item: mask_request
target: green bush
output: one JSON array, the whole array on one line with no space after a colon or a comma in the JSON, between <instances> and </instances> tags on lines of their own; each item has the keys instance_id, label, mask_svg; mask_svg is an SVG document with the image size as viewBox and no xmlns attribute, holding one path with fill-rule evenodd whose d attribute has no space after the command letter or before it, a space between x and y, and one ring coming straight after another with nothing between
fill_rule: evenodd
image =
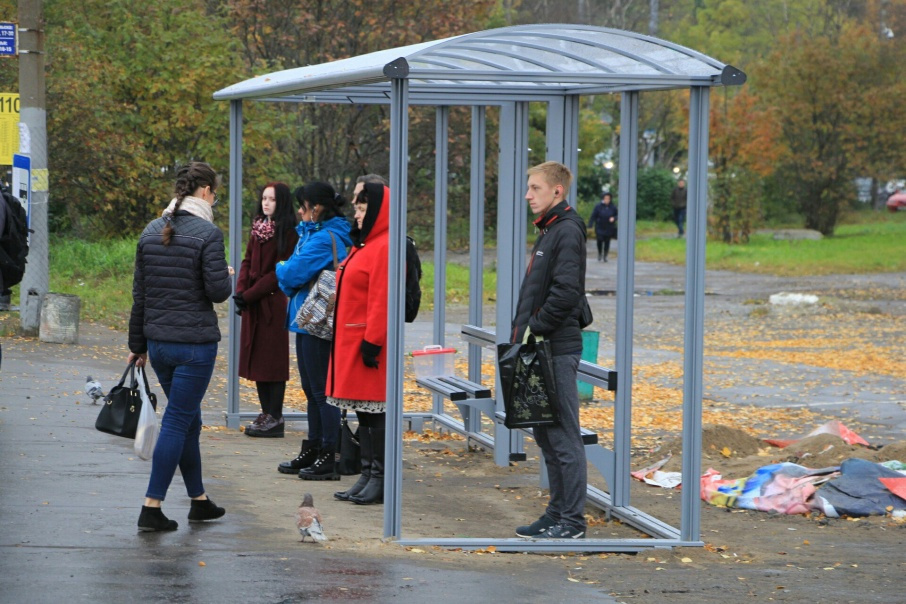
<instances>
[{"instance_id":1,"label":"green bush","mask_svg":"<svg viewBox=\"0 0 906 604\"><path fill-rule=\"evenodd\" d=\"M670 196L676 184L673 174L668 170L661 168L646 168L639 171L638 175L637 196L637 220L671 220L673 214Z\"/></svg>"}]
</instances>

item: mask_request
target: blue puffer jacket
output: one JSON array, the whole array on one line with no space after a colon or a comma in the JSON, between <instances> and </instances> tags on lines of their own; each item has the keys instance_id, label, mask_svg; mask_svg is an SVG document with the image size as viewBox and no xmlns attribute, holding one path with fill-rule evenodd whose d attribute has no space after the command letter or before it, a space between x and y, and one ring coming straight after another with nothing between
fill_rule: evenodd
<instances>
[{"instance_id":1,"label":"blue puffer jacket","mask_svg":"<svg viewBox=\"0 0 906 604\"><path fill-rule=\"evenodd\" d=\"M344 217L338 216L323 222L302 222L295 228L299 236L299 240L291 257L276 264L276 272L279 288L289 297L286 328L295 333L307 333L295 325L295 318L299 308L305 300L313 281L323 269L332 267L333 263L332 233L336 242L337 262L341 263L347 257L347 248L353 244L350 235L350 222Z\"/></svg>"}]
</instances>

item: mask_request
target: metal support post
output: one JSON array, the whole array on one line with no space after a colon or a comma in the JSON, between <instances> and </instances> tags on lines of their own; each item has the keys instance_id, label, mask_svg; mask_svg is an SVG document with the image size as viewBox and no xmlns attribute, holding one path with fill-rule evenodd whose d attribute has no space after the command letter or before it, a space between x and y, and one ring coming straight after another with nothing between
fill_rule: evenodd
<instances>
[{"instance_id":1,"label":"metal support post","mask_svg":"<svg viewBox=\"0 0 906 604\"><path fill-rule=\"evenodd\" d=\"M407 79L391 78L390 143L390 188L389 263L388 301L386 419L384 517L384 538L401 537L402 471L402 425L404 324L404 286L407 182L409 83Z\"/></svg>"},{"instance_id":2,"label":"metal support post","mask_svg":"<svg viewBox=\"0 0 906 604\"><path fill-rule=\"evenodd\" d=\"M443 345L445 341L445 313L447 233L448 183L448 140L450 107L442 106L436 108L435 161L435 193L434 260L435 267L434 286L433 344ZM443 413L444 399L439 395L433 394L433 409L435 413ZM468 411L464 413L465 424L467 419Z\"/></svg>"},{"instance_id":3,"label":"metal support post","mask_svg":"<svg viewBox=\"0 0 906 604\"><path fill-rule=\"evenodd\" d=\"M707 221L707 169L709 129L709 88L692 86L690 93L689 136L689 172L687 177L689 206L687 218L684 353L683 446L682 473L683 484L697 484L701 469L704 325L705 279L705 252ZM691 488L682 491L681 538L688 541L700 540L700 513L701 503L697 489Z\"/></svg>"},{"instance_id":4,"label":"metal support post","mask_svg":"<svg viewBox=\"0 0 906 604\"><path fill-rule=\"evenodd\" d=\"M241 260L242 244L242 189L243 167L242 140L243 136L242 111L242 100L232 100L230 104L230 122L229 199L229 261L237 273L232 278L234 292ZM241 423L240 414L238 364L240 345L240 318L235 312L235 301L229 299L228 328L229 332L228 345L227 407L226 424L228 428L238 429Z\"/></svg>"},{"instance_id":5,"label":"metal support post","mask_svg":"<svg viewBox=\"0 0 906 604\"><path fill-rule=\"evenodd\" d=\"M620 219L618 223L618 252L616 346L615 366L618 377L618 386L615 395L614 438L615 467L615 484L610 485L613 504L617 506L628 506L630 502L630 467L632 384L634 265L638 146L639 92L622 93L619 168L619 187Z\"/></svg>"}]
</instances>

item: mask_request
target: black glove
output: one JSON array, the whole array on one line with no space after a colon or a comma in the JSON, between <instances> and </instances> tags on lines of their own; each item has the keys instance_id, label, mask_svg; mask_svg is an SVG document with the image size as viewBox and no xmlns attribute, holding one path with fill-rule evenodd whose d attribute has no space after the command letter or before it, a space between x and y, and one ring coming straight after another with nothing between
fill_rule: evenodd
<instances>
[{"instance_id":1,"label":"black glove","mask_svg":"<svg viewBox=\"0 0 906 604\"><path fill-rule=\"evenodd\" d=\"M381 351L382 347L371 343L363 339L360 348L362 359L366 367L377 369L379 365L378 357Z\"/></svg>"},{"instance_id":2,"label":"black glove","mask_svg":"<svg viewBox=\"0 0 906 604\"><path fill-rule=\"evenodd\" d=\"M244 311L248 309L248 304L243 297L242 294L236 294L232 296L236 309L236 314L239 315Z\"/></svg>"}]
</instances>

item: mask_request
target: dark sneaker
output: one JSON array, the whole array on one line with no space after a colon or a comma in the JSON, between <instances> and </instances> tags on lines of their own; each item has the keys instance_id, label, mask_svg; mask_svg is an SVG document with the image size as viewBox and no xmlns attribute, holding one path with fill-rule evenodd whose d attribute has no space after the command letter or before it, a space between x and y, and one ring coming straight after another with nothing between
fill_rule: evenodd
<instances>
[{"instance_id":1,"label":"dark sneaker","mask_svg":"<svg viewBox=\"0 0 906 604\"><path fill-rule=\"evenodd\" d=\"M268 414L259 426L255 428L250 428L245 431L246 435L252 437L284 438L284 430L285 424L282 416L278 421Z\"/></svg>"},{"instance_id":2,"label":"dark sneaker","mask_svg":"<svg viewBox=\"0 0 906 604\"><path fill-rule=\"evenodd\" d=\"M517 527L516 531L516 535L520 537L529 538L537 537L556 524L556 521L549 517L545 514L531 524Z\"/></svg>"},{"instance_id":3,"label":"dark sneaker","mask_svg":"<svg viewBox=\"0 0 906 604\"><path fill-rule=\"evenodd\" d=\"M540 539L580 539L585 537L585 530L576 528L566 524L557 523L535 538Z\"/></svg>"}]
</instances>

